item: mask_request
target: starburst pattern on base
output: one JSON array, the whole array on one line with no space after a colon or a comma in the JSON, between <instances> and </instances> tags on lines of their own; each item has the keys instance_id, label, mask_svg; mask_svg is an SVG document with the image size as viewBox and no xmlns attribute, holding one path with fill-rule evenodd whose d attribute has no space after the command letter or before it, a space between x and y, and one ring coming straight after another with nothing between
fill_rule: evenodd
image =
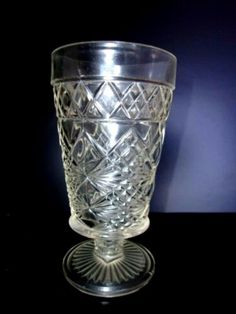
<instances>
[{"instance_id":1,"label":"starburst pattern on base","mask_svg":"<svg viewBox=\"0 0 236 314\"><path fill-rule=\"evenodd\" d=\"M145 285L151 278L154 272L154 259L148 250L141 246L129 241L124 241L123 252L119 258L106 262L95 254L94 242L92 240L83 242L70 250L65 257L63 262L65 276L70 283L80 290L84 291L86 286L86 292L93 294L96 286L96 295L102 296L103 294L108 298L110 293L112 296L117 295L122 295L122 289L127 288L128 286L132 287L131 292L139 287L141 281Z\"/></svg>"}]
</instances>

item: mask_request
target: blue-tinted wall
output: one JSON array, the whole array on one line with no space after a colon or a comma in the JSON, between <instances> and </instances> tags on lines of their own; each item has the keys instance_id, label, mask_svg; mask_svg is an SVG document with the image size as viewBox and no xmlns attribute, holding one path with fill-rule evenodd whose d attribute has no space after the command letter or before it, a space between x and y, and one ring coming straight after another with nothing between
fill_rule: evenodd
<instances>
[{"instance_id":1,"label":"blue-tinted wall","mask_svg":"<svg viewBox=\"0 0 236 314\"><path fill-rule=\"evenodd\" d=\"M153 199L152 206L153 210L168 212L199 212L207 212L236 211L236 33L234 8L211 2L209 6L193 7L186 11L180 9L178 17L173 17L173 21L167 31L171 44L162 39L166 46L173 46L178 59L178 67L177 82L171 114L168 123L164 148L156 182L156 189Z\"/></svg>"}]
</instances>

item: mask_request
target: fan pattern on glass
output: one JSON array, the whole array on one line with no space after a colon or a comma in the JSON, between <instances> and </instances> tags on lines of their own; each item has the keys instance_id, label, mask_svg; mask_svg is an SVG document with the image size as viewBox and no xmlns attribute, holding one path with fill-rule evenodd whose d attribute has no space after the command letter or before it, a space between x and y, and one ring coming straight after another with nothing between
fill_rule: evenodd
<instances>
[{"instance_id":1,"label":"fan pattern on glass","mask_svg":"<svg viewBox=\"0 0 236 314\"><path fill-rule=\"evenodd\" d=\"M127 81L81 80L57 83L54 87L54 95L58 121L58 127L67 187L72 215L76 215L77 219L94 228L111 231L119 230L140 224L141 220L147 217L150 201L154 187L156 169L160 158L165 131L165 125L169 113L172 96L172 90L165 86L151 83Z\"/></svg>"},{"instance_id":2,"label":"fan pattern on glass","mask_svg":"<svg viewBox=\"0 0 236 314\"><path fill-rule=\"evenodd\" d=\"M117 258L112 261L108 263L95 255L94 252L94 246L92 241L87 241L82 243L80 247L79 247L70 255L71 265L72 269L88 280L96 283L100 282L104 284L118 283L125 282L131 279L136 277L143 271L145 264L144 252L140 246L140 248L136 245L128 241L124 243L123 254L120 258Z\"/></svg>"}]
</instances>

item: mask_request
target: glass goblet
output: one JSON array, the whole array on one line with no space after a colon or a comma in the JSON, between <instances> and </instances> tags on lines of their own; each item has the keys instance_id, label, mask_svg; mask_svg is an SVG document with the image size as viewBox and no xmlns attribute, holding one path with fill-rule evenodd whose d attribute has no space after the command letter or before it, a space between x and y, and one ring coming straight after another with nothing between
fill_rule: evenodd
<instances>
[{"instance_id":1,"label":"glass goblet","mask_svg":"<svg viewBox=\"0 0 236 314\"><path fill-rule=\"evenodd\" d=\"M111 297L129 294L143 287L153 276L155 263L152 254L144 247L127 240L144 232L149 226L149 207L154 187L156 170L159 162L164 139L166 122L169 114L173 91L175 86L176 60L175 56L162 49L137 43L96 41L76 43L57 48L52 54L52 81L57 118L58 130L71 213L69 224L74 231L92 240L85 241L75 246L66 254L63 263L65 277L73 286L86 293L104 297Z\"/></svg>"}]
</instances>

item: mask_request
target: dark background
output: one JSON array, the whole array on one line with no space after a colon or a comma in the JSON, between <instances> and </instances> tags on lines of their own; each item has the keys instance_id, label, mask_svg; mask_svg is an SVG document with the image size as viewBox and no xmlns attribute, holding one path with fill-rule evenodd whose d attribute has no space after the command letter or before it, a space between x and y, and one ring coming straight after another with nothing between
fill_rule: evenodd
<instances>
[{"instance_id":1,"label":"dark background","mask_svg":"<svg viewBox=\"0 0 236 314\"><path fill-rule=\"evenodd\" d=\"M136 305L153 306L157 309L165 308L202 310L223 305L225 309L234 298L235 286L235 246L236 178L235 117L236 77L235 73L236 35L235 7L231 1L184 1L135 2L128 7L126 2L92 3L57 3L51 7L36 3L13 5L1 30L6 34L2 50L4 56L1 66L6 67L8 76L4 77L6 89L3 107L7 109L7 113L2 114L3 123L2 154L7 160L2 165L2 173L7 173L4 183L1 236L3 253L3 298L9 308L15 306L32 309L30 299L38 307L65 305L71 310L86 305L91 309L123 308L130 303L136 311ZM56 123L50 79L50 55L53 49L63 44L88 40L121 40L145 43L161 47L174 53L178 59L177 83L162 156L158 171L156 188L151 206L151 228L136 240L152 250L157 262L157 270L151 284L133 296L116 299L108 303L82 295L65 282L61 269L61 261L65 252L82 238L71 231L67 222L69 210L56 130ZM178 215L172 212L186 212ZM192 214L199 211L206 214ZM213 215L205 212L218 212Z\"/></svg>"},{"instance_id":2,"label":"dark background","mask_svg":"<svg viewBox=\"0 0 236 314\"><path fill-rule=\"evenodd\" d=\"M152 3L136 3L126 8L125 3L110 4L108 9L98 4L84 5L57 7L49 13L47 8L34 7L35 15L29 15L21 38L26 39L26 43L22 42L21 53L23 57L21 64L24 81L24 90L17 98L17 102L24 102L28 121L23 126L28 136L32 134L30 145L33 162L33 180L35 184L35 174L39 176L36 186L46 188L52 199L54 194L58 201L68 207L64 178L57 135L55 113L50 83L50 55L53 49L61 45L77 41L96 40L119 40L139 42L154 45L169 50L177 56L178 62L176 86L171 113L168 122L162 157L157 173L157 183L150 210L161 212L235 212L236 192L236 147L235 143L236 125L236 107L235 103L236 95L236 25L235 21L236 11L234 5L229 1L165 1Z\"/></svg>"}]
</instances>

